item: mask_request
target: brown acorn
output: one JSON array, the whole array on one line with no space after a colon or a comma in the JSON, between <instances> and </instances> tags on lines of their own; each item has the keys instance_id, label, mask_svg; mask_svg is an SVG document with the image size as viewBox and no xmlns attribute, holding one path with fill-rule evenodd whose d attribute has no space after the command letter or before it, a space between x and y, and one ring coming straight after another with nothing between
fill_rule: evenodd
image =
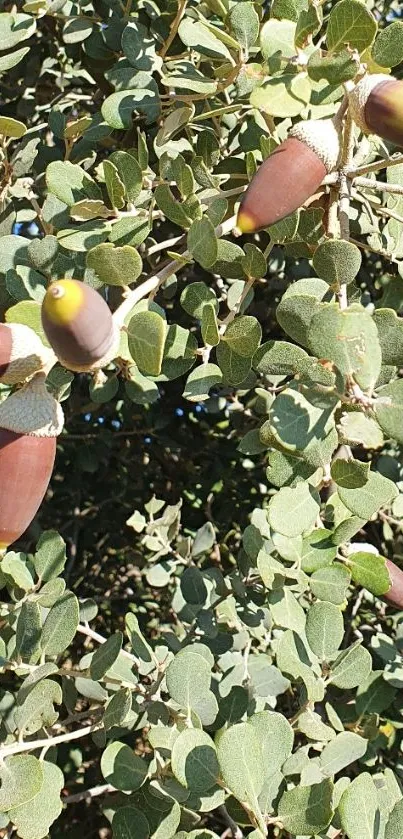
<instances>
[{"instance_id":1,"label":"brown acorn","mask_svg":"<svg viewBox=\"0 0 403 839\"><path fill-rule=\"evenodd\" d=\"M375 134L394 145L403 147L403 82L384 74L365 75L349 93L349 105L354 119L364 134Z\"/></svg>"},{"instance_id":2,"label":"brown acorn","mask_svg":"<svg viewBox=\"0 0 403 839\"><path fill-rule=\"evenodd\" d=\"M391 583L389 591L383 595L384 599L391 605L394 606L400 610L403 610L403 571L390 560L386 559L386 563Z\"/></svg>"},{"instance_id":3,"label":"brown acorn","mask_svg":"<svg viewBox=\"0 0 403 839\"><path fill-rule=\"evenodd\" d=\"M82 282L70 278L53 282L48 288L42 304L42 325L47 338L62 365L72 370L85 372L98 369L105 365L116 356L119 344L119 330L113 321L111 312L106 302L96 290Z\"/></svg>"},{"instance_id":4,"label":"brown acorn","mask_svg":"<svg viewBox=\"0 0 403 839\"><path fill-rule=\"evenodd\" d=\"M0 552L4 552L8 547L24 533L34 517L45 495L52 473L56 450L56 436L62 432L64 419L62 408L46 389L45 374L40 373L22 388L14 393L0 404Z\"/></svg>"},{"instance_id":5,"label":"brown acorn","mask_svg":"<svg viewBox=\"0 0 403 839\"><path fill-rule=\"evenodd\" d=\"M263 163L255 174L242 199L237 218L237 228L243 233L251 233L277 223L303 205L306 200L315 193L326 175L336 168L340 151L340 131L334 120L302 121L291 130L288 136Z\"/></svg>"},{"instance_id":6,"label":"brown acorn","mask_svg":"<svg viewBox=\"0 0 403 839\"><path fill-rule=\"evenodd\" d=\"M53 351L43 345L41 340L33 330L25 325L17 323L0 323L0 382L5 384L12 385L23 382L44 368L52 359L56 360Z\"/></svg>"}]
</instances>

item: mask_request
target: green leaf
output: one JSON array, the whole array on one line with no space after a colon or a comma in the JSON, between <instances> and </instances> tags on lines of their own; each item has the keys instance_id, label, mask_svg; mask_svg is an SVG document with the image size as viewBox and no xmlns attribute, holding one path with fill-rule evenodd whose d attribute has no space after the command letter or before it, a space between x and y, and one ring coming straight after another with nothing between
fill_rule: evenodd
<instances>
[{"instance_id":1,"label":"green leaf","mask_svg":"<svg viewBox=\"0 0 403 839\"><path fill-rule=\"evenodd\" d=\"M48 834L51 825L56 821L62 810L62 802L60 796L61 791L64 785L64 775L57 765L44 760L41 764L43 772L43 782L39 791L31 800L9 811L8 815L11 821L15 826L21 839L41 839Z\"/></svg>"},{"instance_id":2,"label":"green leaf","mask_svg":"<svg viewBox=\"0 0 403 839\"><path fill-rule=\"evenodd\" d=\"M248 53L250 47L253 47L259 35L259 17L254 7L252 2L243 2L237 4L231 8L228 17L228 21L231 29L236 39L246 52Z\"/></svg>"},{"instance_id":3,"label":"green leaf","mask_svg":"<svg viewBox=\"0 0 403 839\"><path fill-rule=\"evenodd\" d=\"M221 340L217 347L216 351L217 361L222 372L223 377L229 385L239 385L245 380L249 373L251 368L251 357L242 356L232 350L231 346L226 341Z\"/></svg>"},{"instance_id":4,"label":"green leaf","mask_svg":"<svg viewBox=\"0 0 403 839\"><path fill-rule=\"evenodd\" d=\"M122 633L119 631L112 635L102 644L97 648L92 657L90 667L91 678L95 681L100 681L103 677L112 666L118 657L122 647L123 639Z\"/></svg>"},{"instance_id":5,"label":"green leaf","mask_svg":"<svg viewBox=\"0 0 403 839\"><path fill-rule=\"evenodd\" d=\"M24 47L9 54L4 55L0 57L0 74L2 74L15 66L26 56L29 51L30 47ZM0 26L1 28L1 21Z\"/></svg>"},{"instance_id":6,"label":"green leaf","mask_svg":"<svg viewBox=\"0 0 403 839\"><path fill-rule=\"evenodd\" d=\"M340 442L353 445L358 444L367 449L376 449L381 447L383 443L383 437L382 432L377 422L371 417L365 416L360 409L346 412L342 415L339 425L339 432L341 437Z\"/></svg>"},{"instance_id":7,"label":"green leaf","mask_svg":"<svg viewBox=\"0 0 403 839\"><path fill-rule=\"evenodd\" d=\"M212 696L210 689L211 677L212 657L207 647L200 644L195 644L178 653L168 667L166 678L168 690L172 699L189 714L192 710L200 714L204 699Z\"/></svg>"},{"instance_id":8,"label":"green leaf","mask_svg":"<svg viewBox=\"0 0 403 839\"><path fill-rule=\"evenodd\" d=\"M338 773L346 767L364 756L367 750L368 742L365 738L351 732L344 731L340 733L324 747L320 757L320 762L321 768L324 774L330 777Z\"/></svg>"},{"instance_id":9,"label":"green leaf","mask_svg":"<svg viewBox=\"0 0 403 839\"><path fill-rule=\"evenodd\" d=\"M340 458L336 458L332 463L331 468L331 475L334 482L340 487L350 489L356 489L364 486L367 482L369 475L369 464L354 459L346 460Z\"/></svg>"},{"instance_id":10,"label":"green leaf","mask_svg":"<svg viewBox=\"0 0 403 839\"><path fill-rule=\"evenodd\" d=\"M301 348L285 341L268 341L260 346L253 358L253 367L260 373L268 376L272 375L281 376L293 375L298 372L301 365L308 357L307 353Z\"/></svg>"},{"instance_id":11,"label":"green leaf","mask_svg":"<svg viewBox=\"0 0 403 839\"><path fill-rule=\"evenodd\" d=\"M350 553L347 562L353 581L358 584L366 588L373 594L377 596L381 596L387 592L391 586L391 582L385 558L376 554L357 551L359 552Z\"/></svg>"},{"instance_id":12,"label":"green leaf","mask_svg":"<svg viewBox=\"0 0 403 839\"><path fill-rule=\"evenodd\" d=\"M383 364L400 366L403 362L403 324L401 320L393 309L383 308L375 309L373 316L377 327L382 353L382 360Z\"/></svg>"},{"instance_id":13,"label":"green leaf","mask_svg":"<svg viewBox=\"0 0 403 839\"><path fill-rule=\"evenodd\" d=\"M201 321L204 304L212 302L217 313L218 309L218 302L214 291L207 286L203 281L189 284L185 287L181 295L180 301L181 305L186 312L193 317Z\"/></svg>"},{"instance_id":14,"label":"green leaf","mask_svg":"<svg viewBox=\"0 0 403 839\"><path fill-rule=\"evenodd\" d=\"M156 376L160 374L162 364L166 334L166 323L160 315L153 311L139 312L132 317L127 328L128 336L129 349L140 371L145 374Z\"/></svg>"},{"instance_id":15,"label":"green leaf","mask_svg":"<svg viewBox=\"0 0 403 839\"><path fill-rule=\"evenodd\" d=\"M106 731L115 726L121 726L124 722L131 710L132 704L131 692L129 688L122 688L113 695L106 705L103 717L103 723Z\"/></svg>"},{"instance_id":16,"label":"green leaf","mask_svg":"<svg viewBox=\"0 0 403 839\"><path fill-rule=\"evenodd\" d=\"M2 572L7 578L11 578L12 583L22 590L27 592L32 590L34 587L34 580L26 564L26 559L25 554L8 551L1 561L1 568Z\"/></svg>"},{"instance_id":17,"label":"green leaf","mask_svg":"<svg viewBox=\"0 0 403 839\"><path fill-rule=\"evenodd\" d=\"M268 510L268 517L269 523L272 529L286 536L293 537L312 529L319 511L319 503L317 494L307 483L300 483L295 488L283 487L270 499ZM289 515L290 510L293 510L293 516Z\"/></svg>"},{"instance_id":18,"label":"green leaf","mask_svg":"<svg viewBox=\"0 0 403 839\"><path fill-rule=\"evenodd\" d=\"M133 122L133 112L137 111L145 115L146 123L154 122L159 115L160 111L160 103L158 89L154 80L150 79L147 88L139 88L119 91L111 94L104 101L101 108L102 115L106 123L114 129L131 129Z\"/></svg>"},{"instance_id":19,"label":"green leaf","mask_svg":"<svg viewBox=\"0 0 403 839\"><path fill-rule=\"evenodd\" d=\"M260 36L260 44L263 56L265 60L277 55L284 58L290 58L294 55L295 49L295 36L296 26L294 20L278 20L271 18L264 23L261 29Z\"/></svg>"},{"instance_id":20,"label":"green leaf","mask_svg":"<svg viewBox=\"0 0 403 839\"><path fill-rule=\"evenodd\" d=\"M297 26L295 34L295 43L296 47L301 48L307 46L310 38L318 33L323 23L323 15L321 7L308 6L308 9L303 9L301 10L297 20Z\"/></svg>"},{"instance_id":21,"label":"green leaf","mask_svg":"<svg viewBox=\"0 0 403 839\"><path fill-rule=\"evenodd\" d=\"M195 21L187 16L180 24L178 31L179 36L185 46L193 49L197 52L210 58L217 59L230 59L231 56L226 46L201 22Z\"/></svg>"},{"instance_id":22,"label":"green leaf","mask_svg":"<svg viewBox=\"0 0 403 839\"><path fill-rule=\"evenodd\" d=\"M340 605L345 601L348 588L351 579L349 571L341 564L337 563L329 566L321 568L314 572L310 580L310 585L312 593L319 599L338 605Z\"/></svg>"},{"instance_id":23,"label":"green leaf","mask_svg":"<svg viewBox=\"0 0 403 839\"><path fill-rule=\"evenodd\" d=\"M188 249L194 258L203 268L208 269L217 261L218 249L217 240L212 222L205 216L203 218L194 220L188 232L187 241L187 245ZM199 283L194 283L193 286L200 286L205 284Z\"/></svg>"},{"instance_id":24,"label":"green leaf","mask_svg":"<svg viewBox=\"0 0 403 839\"><path fill-rule=\"evenodd\" d=\"M250 722L235 724L224 731L218 742L217 753L222 776L224 783L239 801L247 803L258 819L259 825L263 825L263 821L258 804L258 797L262 789L265 775L265 768L262 751L257 733Z\"/></svg>"},{"instance_id":25,"label":"green leaf","mask_svg":"<svg viewBox=\"0 0 403 839\"><path fill-rule=\"evenodd\" d=\"M120 179L117 167L109 160L103 160L103 172L105 180L105 183L109 198L112 208L121 209L125 203L125 189L122 180Z\"/></svg>"},{"instance_id":26,"label":"green leaf","mask_svg":"<svg viewBox=\"0 0 403 839\"><path fill-rule=\"evenodd\" d=\"M19 731L32 734L39 730L45 726L52 726L58 718L58 713L53 706L56 704L60 705L62 701L62 691L58 683L54 680L45 678L33 685L29 692L24 698L20 695L17 707L15 711L15 721Z\"/></svg>"},{"instance_id":27,"label":"green leaf","mask_svg":"<svg viewBox=\"0 0 403 839\"><path fill-rule=\"evenodd\" d=\"M256 734L262 751L263 761L265 768L265 777L269 777L281 769L283 764L291 754L294 740L294 732L288 720L280 713L265 710L254 714L248 719Z\"/></svg>"},{"instance_id":28,"label":"green leaf","mask_svg":"<svg viewBox=\"0 0 403 839\"><path fill-rule=\"evenodd\" d=\"M374 406L374 410L377 421L387 436L393 438L399 443L403 443L403 426L401 421L403 402L403 379L398 379L378 390L378 398Z\"/></svg>"},{"instance_id":29,"label":"green leaf","mask_svg":"<svg viewBox=\"0 0 403 839\"><path fill-rule=\"evenodd\" d=\"M201 329L202 337L205 345L216 346L220 343L220 338L216 313L216 308L214 302L210 302L203 307Z\"/></svg>"},{"instance_id":30,"label":"green leaf","mask_svg":"<svg viewBox=\"0 0 403 839\"><path fill-rule=\"evenodd\" d=\"M26 133L27 129L24 123L10 117L0 116L0 135L1 135L15 139L19 139Z\"/></svg>"},{"instance_id":31,"label":"green leaf","mask_svg":"<svg viewBox=\"0 0 403 839\"><path fill-rule=\"evenodd\" d=\"M112 821L113 839L148 839L150 832L150 828L146 816L138 809L131 805L119 807L114 814Z\"/></svg>"},{"instance_id":32,"label":"green leaf","mask_svg":"<svg viewBox=\"0 0 403 839\"><path fill-rule=\"evenodd\" d=\"M318 246L313 257L313 266L319 277L326 281L329 284L337 287L342 283L352 283L357 275L362 263L362 258L361 253L358 247L352 243L345 240L335 240L327 240Z\"/></svg>"},{"instance_id":33,"label":"green leaf","mask_svg":"<svg viewBox=\"0 0 403 839\"><path fill-rule=\"evenodd\" d=\"M309 333L309 342L312 352L319 358L331 360L344 376L353 376L360 386L365 389L373 387L379 375L382 361L381 352L376 326L370 314L359 305L355 304L343 311L333 304L322 304L318 312L314 314L310 324Z\"/></svg>"},{"instance_id":34,"label":"green leaf","mask_svg":"<svg viewBox=\"0 0 403 839\"><path fill-rule=\"evenodd\" d=\"M31 802L40 791L43 784L44 775L43 764L35 756L21 754L7 757L0 766L0 778L2 783L0 790L0 812L6 812L21 805Z\"/></svg>"},{"instance_id":35,"label":"green leaf","mask_svg":"<svg viewBox=\"0 0 403 839\"><path fill-rule=\"evenodd\" d=\"M72 226L68 228L60 230L57 234L58 241L62 248L75 252L80 252L84 253L105 241L110 233L111 227L110 222L93 220L82 224L76 227Z\"/></svg>"},{"instance_id":36,"label":"green leaf","mask_svg":"<svg viewBox=\"0 0 403 839\"><path fill-rule=\"evenodd\" d=\"M66 591L60 599L50 610L43 625L41 644L42 652L49 656L54 656L66 650L74 637L76 632L79 621L79 605L76 597L71 591Z\"/></svg>"},{"instance_id":37,"label":"green leaf","mask_svg":"<svg viewBox=\"0 0 403 839\"><path fill-rule=\"evenodd\" d=\"M60 535L56 531L50 530L44 532L40 537L37 544L33 562L37 575L43 581L47 581L59 575L62 571L65 565L67 557L66 554L66 544Z\"/></svg>"},{"instance_id":38,"label":"green leaf","mask_svg":"<svg viewBox=\"0 0 403 839\"><path fill-rule=\"evenodd\" d=\"M224 239L219 239L217 243L218 255L217 260L212 267L212 272L217 274L226 279L239 279L243 277L243 268L242 261L244 257L244 252L240 246Z\"/></svg>"},{"instance_id":39,"label":"green leaf","mask_svg":"<svg viewBox=\"0 0 403 839\"><path fill-rule=\"evenodd\" d=\"M359 63L356 57L347 49L343 49L335 54L333 52L323 53L323 50L318 50L312 53L309 57L307 68L309 78L315 82L319 82L323 79L330 85L335 86L339 85L353 78L357 74ZM350 269L348 266L348 272L350 275Z\"/></svg>"},{"instance_id":40,"label":"green leaf","mask_svg":"<svg viewBox=\"0 0 403 839\"><path fill-rule=\"evenodd\" d=\"M343 487L339 487L338 493L340 498L343 503L350 511L354 515L366 520L370 519L380 508L388 504L399 494L395 483L382 475L378 472L370 471L368 476L368 480L365 485L361 487L358 494L356 490Z\"/></svg>"},{"instance_id":41,"label":"green leaf","mask_svg":"<svg viewBox=\"0 0 403 839\"><path fill-rule=\"evenodd\" d=\"M266 113L276 117L290 117L298 116L304 109L309 101L311 93L311 86L308 78L300 74L284 74L280 77L275 77L268 80L261 86L254 89L251 94L250 101L252 106Z\"/></svg>"},{"instance_id":42,"label":"green leaf","mask_svg":"<svg viewBox=\"0 0 403 839\"><path fill-rule=\"evenodd\" d=\"M402 835L403 831L403 800L399 800L395 805L392 810L390 814L386 825L385 832L385 839L396 839L396 837Z\"/></svg>"},{"instance_id":43,"label":"green leaf","mask_svg":"<svg viewBox=\"0 0 403 839\"><path fill-rule=\"evenodd\" d=\"M372 57L375 62L382 67L393 67L399 64L403 61L403 21L393 21L380 32L377 37L371 51Z\"/></svg>"},{"instance_id":44,"label":"green leaf","mask_svg":"<svg viewBox=\"0 0 403 839\"><path fill-rule=\"evenodd\" d=\"M124 186L125 195L128 202L133 203L136 201L141 192L143 178L141 166L134 155L130 153L121 150L117 150L111 154L109 160L113 163L117 170L120 178Z\"/></svg>"},{"instance_id":45,"label":"green leaf","mask_svg":"<svg viewBox=\"0 0 403 839\"><path fill-rule=\"evenodd\" d=\"M330 602L323 601L312 604L308 612L306 624L306 633L308 642L311 649L318 657L322 661L327 661L336 653L342 642L344 633L343 617L339 608Z\"/></svg>"},{"instance_id":46,"label":"green leaf","mask_svg":"<svg viewBox=\"0 0 403 839\"><path fill-rule=\"evenodd\" d=\"M136 249L128 245L120 247L115 247L111 242L105 242L89 250L86 261L87 267L93 270L96 274L101 282L107 285L112 285L121 286L133 284L139 277L142 271L142 260Z\"/></svg>"},{"instance_id":47,"label":"green leaf","mask_svg":"<svg viewBox=\"0 0 403 839\"><path fill-rule=\"evenodd\" d=\"M133 791L139 789L144 782L147 775L148 768L146 761L135 754L131 748L127 745L118 741L114 741L107 746L102 755L100 766L102 774L106 782L110 784L117 789L124 791Z\"/></svg>"},{"instance_id":48,"label":"green leaf","mask_svg":"<svg viewBox=\"0 0 403 839\"><path fill-rule=\"evenodd\" d=\"M248 279L259 279L266 276L267 270L267 261L261 250L255 245L251 243L246 243L244 247L245 254L242 260L242 264L243 270Z\"/></svg>"},{"instance_id":49,"label":"green leaf","mask_svg":"<svg viewBox=\"0 0 403 839\"><path fill-rule=\"evenodd\" d=\"M207 733L198 729L188 729L181 732L173 744L171 760L172 770L179 783L193 792L200 794L206 792L216 784L219 773L219 767L214 743Z\"/></svg>"},{"instance_id":50,"label":"green leaf","mask_svg":"<svg viewBox=\"0 0 403 839\"><path fill-rule=\"evenodd\" d=\"M343 45L347 45L351 48L356 49L361 53L372 43L375 37L377 29L376 21L370 11L358 0L340 0L332 9L329 19L327 31L327 42L328 48L334 52L340 49Z\"/></svg>"},{"instance_id":51,"label":"green leaf","mask_svg":"<svg viewBox=\"0 0 403 839\"><path fill-rule=\"evenodd\" d=\"M372 713L380 714L390 706L395 698L398 689L384 679L384 671L373 671L363 683L362 681L358 687L356 698L356 707L358 716L363 716Z\"/></svg>"},{"instance_id":52,"label":"green leaf","mask_svg":"<svg viewBox=\"0 0 403 839\"><path fill-rule=\"evenodd\" d=\"M360 645L361 642L357 642L340 654L332 666L330 677L329 681L337 687L345 690L354 688L366 679L370 672L372 667L372 660L369 651Z\"/></svg>"},{"instance_id":53,"label":"green leaf","mask_svg":"<svg viewBox=\"0 0 403 839\"><path fill-rule=\"evenodd\" d=\"M136 247L143 243L149 234L151 229L149 218L140 215L135 217L129 217L123 218L113 223L112 228L108 236L109 241L118 246L130 245Z\"/></svg>"},{"instance_id":54,"label":"green leaf","mask_svg":"<svg viewBox=\"0 0 403 839\"><path fill-rule=\"evenodd\" d=\"M100 188L84 169L79 166L68 161L54 161L48 164L46 171L46 184L49 192L54 194L61 201L70 206L84 198L88 198L94 200L102 200L102 194Z\"/></svg>"},{"instance_id":55,"label":"green leaf","mask_svg":"<svg viewBox=\"0 0 403 839\"><path fill-rule=\"evenodd\" d=\"M271 592L269 596L269 604L270 612L272 616L274 624L285 628L294 630L299 633L303 633L305 629L305 614L294 594L289 588L285 587L284 589L277 589Z\"/></svg>"},{"instance_id":56,"label":"green leaf","mask_svg":"<svg viewBox=\"0 0 403 839\"><path fill-rule=\"evenodd\" d=\"M223 377L220 369L216 364L206 363L196 367L188 376L183 394L184 398L192 402L204 401L208 399L210 389L216 385L221 383Z\"/></svg>"},{"instance_id":57,"label":"green leaf","mask_svg":"<svg viewBox=\"0 0 403 839\"><path fill-rule=\"evenodd\" d=\"M281 798L278 807L278 816L286 830L294 834L305 834L309 835L316 834L323 830L325 831L333 816L332 801L333 786L330 780L326 780L312 786L299 786L284 793Z\"/></svg>"},{"instance_id":58,"label":"green leaf","mask_svg":"<svg viewBox=\"0 0 403 839\"><path fill-rule=\"evenodd\" d=\"M29 38L35 32L36 26L36 21L31 15L13 12L13 13L4 12L0 14L0 40L2 51L8 50Z\"/></svg>"},{"instance_id":59,"label":"green leaf","mask_svg":"<svg viewBox=\"0 0 403 839\"><path fill-rule=\"evenodd\" d=\"M25 601L22 605L21 610L18 617L16 629L16 640L15 653L18 658L25 659L29 659L37 653L40 647L40 641L42 626L41 614L38 604L30 601Z\"/></svg>"},{"instance_id":60,"label":"green leaf","mask_svg":"<svg viewBox=\"0 0 403 839\"><path fill-rule=\"evenodd\" d=\"M182 228L187 229L191 227L194 217L190 212L189 204L182 203L175 198L169 185L164 183L158 185L154 193L156 202L159 208L166 217L168 219Z\"/></svg>"},{"instance_id":61,"label":"green leaf","mask_svg":"<svg viewBox=\"0 0 403 839\"><path fill-rule=\"evenodd\" d=\"M301 567L304 572L309 574L323 567L331 564L337 555L337 547L332 541L328 530L321 528L317 528L310 534L303 539L301 563Z\"/></svg>"},{"instance_id":62,"label":"green leaf","mask_svg":"<svg viewBox=\"0 0 403 839\"><path fill-rule=\"evenodd\" d=\"M347 833L350 839L374 839L378 834L379 811L377 801L376 787L369 773L365 772L354 779L342 795L338 808L338 812L343 830Z\"/></svg>"}]
</instances>

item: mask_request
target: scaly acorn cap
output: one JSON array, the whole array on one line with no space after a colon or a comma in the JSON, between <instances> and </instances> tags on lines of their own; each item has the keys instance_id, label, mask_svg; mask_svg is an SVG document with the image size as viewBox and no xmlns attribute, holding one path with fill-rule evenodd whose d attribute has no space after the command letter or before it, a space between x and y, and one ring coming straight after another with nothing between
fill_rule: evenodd
<instances>
[{"instance_id":1,"label":"scaly acorn cap","mask_svg":"<svg viewBox=\"0 0 403 839\"><path fill-rule=\"evenodd\" d=\"M38 437L56 437L61 433L64 423L64 414L61 406L57 401L48 391L45 384L46 374L39 373L19 390L7 397L5 401L0 404L0 428L22 435Z\"/></svg>"},{"instance_id":2,"label":"scaly acorn cap","mask_svg":"<svg viewBox=\"0 0 403 839\"><path fill-rule=\"evenodd\" d=\"M0 323L0 382L9 385L21 383L43 369L52 359L56 360L53 351L49 348L45 347L39 337L32 329L25 325L17 323Z\"/></svg>"},{"instance_id":3,"label":"scaly acorn cap","mask_svg":"<svg viewBox=\"0 0 403 839\"><path fill-rule=\"evenodd\" d=\"M349 93L349 105L353 118L364 134L374 134L397 146L403 146L403 82L385 74L365 75Z\"/></svg>"},{"instance_id":4,"label":"scaly acorn cap","mask_svg":"<svg viewBox=\"0 0 403 839\"><path fill-rule=\"evenodd\" d=\"M86 372L98 369L104 366L116 356L119 346L120 334L118 326L114 323L111 312L106 302L96 290L81 281L69 279L53 282L48 288L42 304L42 324L48 340L61 363L69 369L80 372Z\"/></svg>"},{"instance_id":5,"label":"scaly acorn cap","mask_svg":"<svg viewBox=\"0 0 403 839\"><path fill-rule=\"evenodd\" d=\"M307 199L314 195L326 175L336 168L340 152L340 124L335 119L302 121L292 129L289 135L262 164L252 179L241 201L237 221L237 228L242 233L251 233L279 222L303 205Z\"/></svg>"},{"instance_id":6,"label":"scaly acorn cap","mask_svg":"<svg viewBox=\"0 0 403 839\"><path fill-rule=\"evenodd\" d=\"M325 120L310 120L302 121L295 125L289 132L289 136L298 139L306 145L317 155L324 165L327 172L329 174L336 169L340 154L341 144L340 124L333 119L327 119Z\"/></svg>"},{"instance_id":7,"label":"scaly acorn cap","mask_svg":"<svg viewBox=\"0 0 403 839\"><path fill-rule=\"evenodd\" d=\"M364 134L369 134L373 133L367 124L365 118L365 108L369 97L372 91L381 83L390 80L390 76L385 74L367 74L350 90L348 91L349 107L352 116L355 122Z\"/></svg>"}]
</instances>

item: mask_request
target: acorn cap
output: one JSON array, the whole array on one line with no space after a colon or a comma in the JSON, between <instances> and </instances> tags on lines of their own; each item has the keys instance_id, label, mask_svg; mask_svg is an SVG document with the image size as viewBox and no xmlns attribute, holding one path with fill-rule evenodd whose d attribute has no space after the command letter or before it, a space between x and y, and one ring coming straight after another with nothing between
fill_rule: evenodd
<instances>
[{"instance_id":1,"label":"acorn cap","mask_svg":"<svg viewBox=\"0 0 403 839\"><path fill-rule=\"evenodd\" d=\"M320 159L323 163L328 174L332 172L337 166L340 153L341 143L340 136L340 128L333 119L328 119L324 120L310 120L302 121L295 125L289 132L289 136L298 139L310 148Z\"/></svg>"},{"instance_id":2,"label":"acorn cap","mask_svg":"<svg viewBox=\"0 0 403 839\"><path fill-rule=\"evenodd\" d=\"M52 349L44 346L38 335L28 326L18 323L0 323L0 382L11 385L21 383L43 369L52 359L56 360Z\"/></svg>"},{"instance_id":3,"label":"acorn cap","mask_svg":"<svg viewBox=\"0 0 403 839\"><path fill-rule=\"evenodd\" d=\"M384 74L367 74L357 83L353 89L348 92L349 106L352 116L354 120L364 134L376 133L373 128L370 128L366 121L365 114L366 106L370 95L375 88L380 84L386 81L391 81L391 76Z\"/></svg>"},{"instance_id":4,"label":"acorn cap","mask_svg":"<svg viewBox=\"0 0 403 839\"><path fill-rule=\"evenodd\" d=\"M69 279L54 282L49 286L42 304L42 322L45 333L58 358L65 367L77 371L90 371L102 367L115 357L119 346L119 328L114 324L111 312L106 302L96 290L81 281Z\"/></svg>"},{"instance_id":5,"label":"acorn cap","mask_svg":"<svg viewBox=\"0 0 403 839\"><path fill-rule=\"evenodd\" d=\"M46 374L39 373L30 381L19 390L7 397L5 401L0 404L0 429L5 429L19 434L40 437L56 437L61 433L64 423L64 416L62 408L55 398L49 393L46 387Z\"/></svg>"}]
</instances>

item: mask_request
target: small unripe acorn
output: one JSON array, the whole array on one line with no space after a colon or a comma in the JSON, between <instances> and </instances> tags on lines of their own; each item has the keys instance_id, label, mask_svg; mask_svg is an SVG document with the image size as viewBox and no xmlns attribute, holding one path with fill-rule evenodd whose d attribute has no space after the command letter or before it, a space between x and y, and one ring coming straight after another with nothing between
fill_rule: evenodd
<instances>
[{"instance_id":1,"label":"small unripe acorn","mask_svg":"<svg viewBox=\"0 0 403 839\"><path fill-rule=\"evenodd\" d=\"M340 151L340 134L339 127L333 119L302 121L291 130L288 136L263 163L255 174L242 199L237 220L237 228L243 233L251 233L277 223L303 205L306 200L315 193L326 175L336 168Z\"/></svg>"},{"instance_id":2,"label":"small unripe acorn","mask_svg":"<svg viewBox=\"0 0 403 839\"><path fill-rule=\"evenodd\" d=\"M61 363L69 369L77 371L91 371L102 367L115 357L119 344L119 332L113 321L111 312L106 302L96 290L82 282L71 278L53 282L48 288L42 304L42 322L44 331L48 340Z\"/></svg>"},{"instance_id":3,"label":"small unripe acorn","mask_svg":"<svg viewBox=\"0 0 403 839\"><path fill-rule=\"evenodd\" d=\"M11 395L0 406L0 553L23 534L33 519L45 495L51 476L54 464L56 449L56 436L62 432L64 420L62 408L46 389L45 382L46 374L39 374L22 388Z\"/></svg>"},{"instance_id":4,"label":"small unripe acorn","mask_svg":"<svg viewBox=\"0 0 403 839\"><path fill-rule=\"evenodd\" d=\"M349 93L349 105L353 118L364 134L374 134L395 145L403 147L403 82L384 74L365 75Z\"/></svg>"},{"instance_id":5,"label":"small unripe acorn","mask_svg":"<svg viewBox=\"0 0 403 839\"><path fill-rule=\"evenodd\" d=\"M12 385L23 382L44 368L54 355L53 351L43 345L40 339L32 329L25 325L17 323L0 323L0 382L5 384Z\"/></svg>"}]
</instances>

